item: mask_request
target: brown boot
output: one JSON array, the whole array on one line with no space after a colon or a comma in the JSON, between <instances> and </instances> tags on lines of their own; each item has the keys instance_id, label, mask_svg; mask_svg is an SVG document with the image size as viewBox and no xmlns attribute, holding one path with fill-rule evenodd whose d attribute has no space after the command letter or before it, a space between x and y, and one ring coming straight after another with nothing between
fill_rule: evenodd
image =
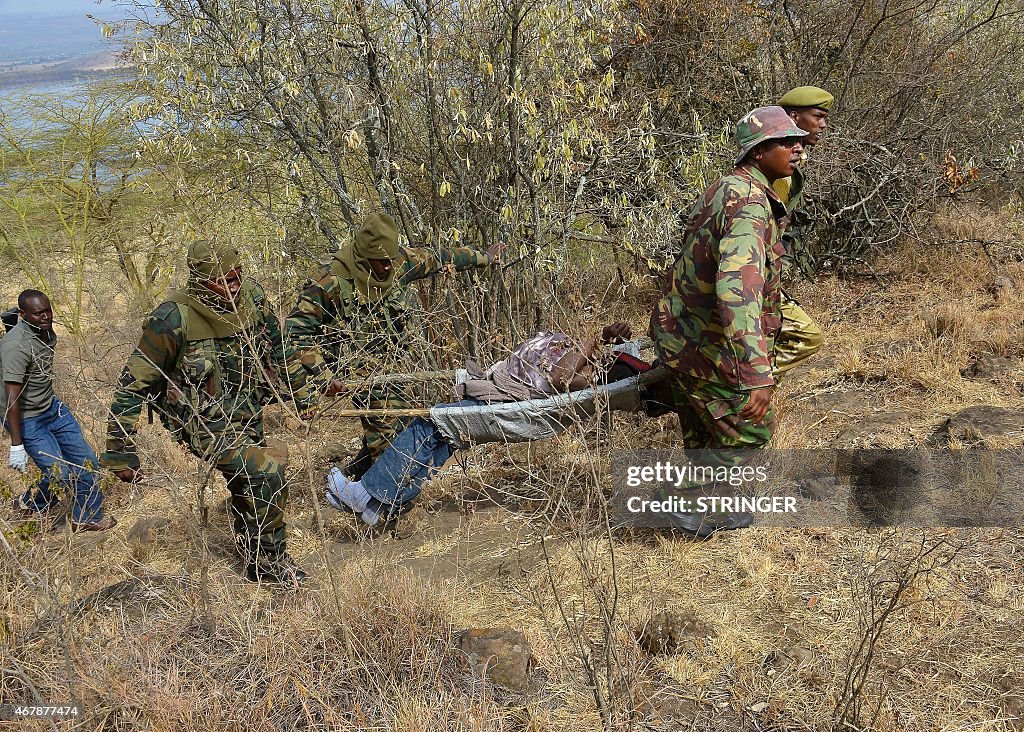
<instances>
[{"instance_id":1,"label":"brown boot","mask_svg":"<svg viewBox=\"0 0 1024 732\"><path fill-rule=\"evenodd\" d=\"M112 517L108 516L96 521L78 523L70 520L69 524L73 532L92 531L105 531L114 528L118 522Z\"/></svg>"}]
</instances>

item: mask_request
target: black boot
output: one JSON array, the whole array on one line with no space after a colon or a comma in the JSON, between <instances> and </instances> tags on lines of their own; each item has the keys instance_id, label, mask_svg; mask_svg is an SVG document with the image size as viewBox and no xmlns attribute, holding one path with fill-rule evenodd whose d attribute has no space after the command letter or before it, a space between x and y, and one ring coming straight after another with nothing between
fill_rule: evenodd
<instances>
[{"instance_id":1,"label":"black boot","mask_svg":"<svg viewBox=\"0 0 1024 732\"><path fill-rule=\"evenodd\" d=\"M673 512L665 514L671 523L671 529L701 540L706 539L719 532L749 527L753 521L753 514L745 512L707 513Z\"/></svg>"},{"instance_id":2,"label":"black boot","mask_svg":"<svg viewBox=\"0 0 1024 732\"><path fill-rule=\"evenodd\" d=\"M356 481L360 480L373 464L372 456L364 442L359 452L352 460L341 469L343 474L351 480Z\"/></svg>"},{"instance_id":3,"label":"black boot","mask_svg":"<svg viewBox=\"0 0 1024 732\"><path fill-rule=\"evenodd\" d=\"M246 574L249 581L278 583L297 589L302 585L307 575L289 554L283 552L273 556L261 554L246 563Z\"/></svg>"}]
</instances>

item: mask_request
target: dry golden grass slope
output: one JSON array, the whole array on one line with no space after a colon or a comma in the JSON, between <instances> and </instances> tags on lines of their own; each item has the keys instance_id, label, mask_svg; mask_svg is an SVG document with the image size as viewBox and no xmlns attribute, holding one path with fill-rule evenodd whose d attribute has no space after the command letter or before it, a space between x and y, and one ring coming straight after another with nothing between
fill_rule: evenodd
<instances>
[{"instance_id":1,"label":"dry golden grass slope","mask_svg":"<svg viewBox=\"0 0 1024 732\"><path fill-rule=\"evenodd\" d=\"M698 544L655 532L607 535L596 522L610 448L672 446L677 428L673 422L617 414L610 428L590 426L541 444L476 448L427 486L421 504L391 537L364 537L352 521L322 506L320 477L334 456L354 453L359 427L352 421L320 426L307 441L271 412L270 433L291 443L290 549L311 573L310 587L297 594L252 585L241 579L231 548L222 482L206 493L207 521L196 497L201 468L156 427L143 427L151 477L139 487L109 486L108 507L122 522L113 532L72 537L62 530L25 538L4 512L0 525L6 539L0 571L0 702L77 702L83 715L62 730L598 730L603 723L636 730L832 730L851 659L871 619L898 598L876 643L862 699L877 730L971 732L1024 729L1024 569L1020 528L903 530L750 528ZM873 262L877 277L798 283L793 292L824 327L828 342L814 361L782 384L779 447L846 445L897 447L920 445L952 414L974 404L1021 409L1024 264L1010 252L947 244L892 251ZM524 631L536 656L530 692L522 696L473 681L460 666L454 636L465 627L509 626ZM130 335L99 345L63 340L60 390L97 445L102 437L102 413ZM632 631L666 607L692 618L690 639L674 654L651 656L639 647ZM950 213L933 224L936 239L969 239L985 228L1015 225L988 213L970 222ZM1004 371L990 378L960 375L983 354L1013 357ZM634 283L625 307L636 328L642 329L652 292ZM622 314L614 290L596 304L595 321ZM0 467L6 492L18 489L20 477ZM45 723L1 723L11 729L47 729ZM148 532L132 527L155 516ZM1010 437L995 446L1022 446Z\"/></svg>"}]
</instances>

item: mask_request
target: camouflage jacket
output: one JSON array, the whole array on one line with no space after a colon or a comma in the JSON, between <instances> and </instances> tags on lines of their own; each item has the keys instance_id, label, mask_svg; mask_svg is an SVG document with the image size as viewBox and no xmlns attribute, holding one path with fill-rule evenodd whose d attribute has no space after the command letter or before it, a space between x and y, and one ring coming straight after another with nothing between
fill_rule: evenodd
<instances>
[{"instance_id":1,"label":"camouflage jacket","mask_svg":"<svg viewBox=\"0 0 1024 732\"><path fill-rule=\"evenodd\" d=\"M133 441L143 403L155 404L162 421L176 439L188 445L196 455L211 460L229 437L248 433L262 440L261 409L277 398L307 400L304 369L283 337L278 319L266 302L260 287L247 280L243 289L253 300L257 314L254 326L231 337L191 341L181 314L188 307L171 302L164 302L147 317L139 343L126 362L109 412L106 448L100 462L114 471L140 466Z\"/></svg>"},{"instance_id":2,"label":"camouflage jacket","mask_svg":"<svg viewBox=\"0 0 1024 732\"><path fill-rule=\"evenodd\" d=\"M411 306L407 284L434 275L446 267L459 271L489 266L492 260L486 253L470 248L441 249L439 255L427 249L402 247L398 286L378 302L368 303L360 300L353 281L342 277L327 264L304 288L296 306L286 319L286 336L297 348L310 380L309 402L297 405L301 408L314 406L320 393L333 374L364 375L383 368L393 368L396 359L408 349L408 338L404 331Z\"/></svg>"},{"instance_id":3,"label":"camouflage jacket","mask_svg":"<svg viewBox=\"0 0 1024 732\"><path fill-rule=\"evenodd\" d=\"M785 208L763 175L757 169L741 167L714 183L692 209L685 229L682 252L670 270L664 293L652 312L651 331L660 359L681 374L746 390L772 385L772 352L775 338L780 328L781 262L780 223L785 217Z\"/></svg>"}]
</instances>

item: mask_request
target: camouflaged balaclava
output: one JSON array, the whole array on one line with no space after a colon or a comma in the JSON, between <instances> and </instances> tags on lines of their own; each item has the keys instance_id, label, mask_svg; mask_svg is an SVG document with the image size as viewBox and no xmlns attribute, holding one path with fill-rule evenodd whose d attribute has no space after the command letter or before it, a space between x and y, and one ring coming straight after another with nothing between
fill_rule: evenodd
<instances>
[{"instance_id":1,"label":"camouflaged balaclava","mask_svg":"<svg viewBox=\"0 0 1024 732\"><path fill-rule=\"evenodd\" d=\"M765 140L795 137L805 138L809 133L797 126L783 108L779 106L770 106L755 109L745 115L737 124L735 135L739 150L736 160L736 165L740 165L751 150Z\"/></svg>"},{"instance_id":2,"label":"camouflaged balaclava","mask_svg":"<svg viewBox=\"0 0 1024 732\"><path fill-rule=\"evenodd\" d=\"M369 302L376 302L383 298L393 287L398 275L398 267L393 267L388 278L382 281L375 278L369 264L369 259L389 259L395 262L399 257L398 232L394 219L386 213L374 213L365 220L353 239L334 255L334 267L339 275L354 281L360 297Z\"/></svg>"},{"instance_id":3,"label":"camouflaged balaclava","mask_svg":"<svg viewBox=\"0 0 1024 732\"><path fill-rule=\"evenodd\" d=\"M187 255L187 262L190 278L202 281L214 280L223 277L240 265L240 259L237 249L227 244L211 242L207 240L196 240L189 248Z\"/></svg>"},{"instance_id":4,"label":"camouflaged balaclava","mask_svg":"<svg viewBox=\"0 0 1024 732\"><path fill-rule=\"evenodd\" d=\"M187 306L190 311L185 330L186 340L191 341L231 337L243 330L255 320L256 312L248 288L244 286L235 302L223 299L206 286L207 282L221 278L240 266L240 258L237 249L227 244L198 240L189 247L186 259L189 275L186 291L175 291L169 295L168 300Z\"/></svg>"}]
</instances>

